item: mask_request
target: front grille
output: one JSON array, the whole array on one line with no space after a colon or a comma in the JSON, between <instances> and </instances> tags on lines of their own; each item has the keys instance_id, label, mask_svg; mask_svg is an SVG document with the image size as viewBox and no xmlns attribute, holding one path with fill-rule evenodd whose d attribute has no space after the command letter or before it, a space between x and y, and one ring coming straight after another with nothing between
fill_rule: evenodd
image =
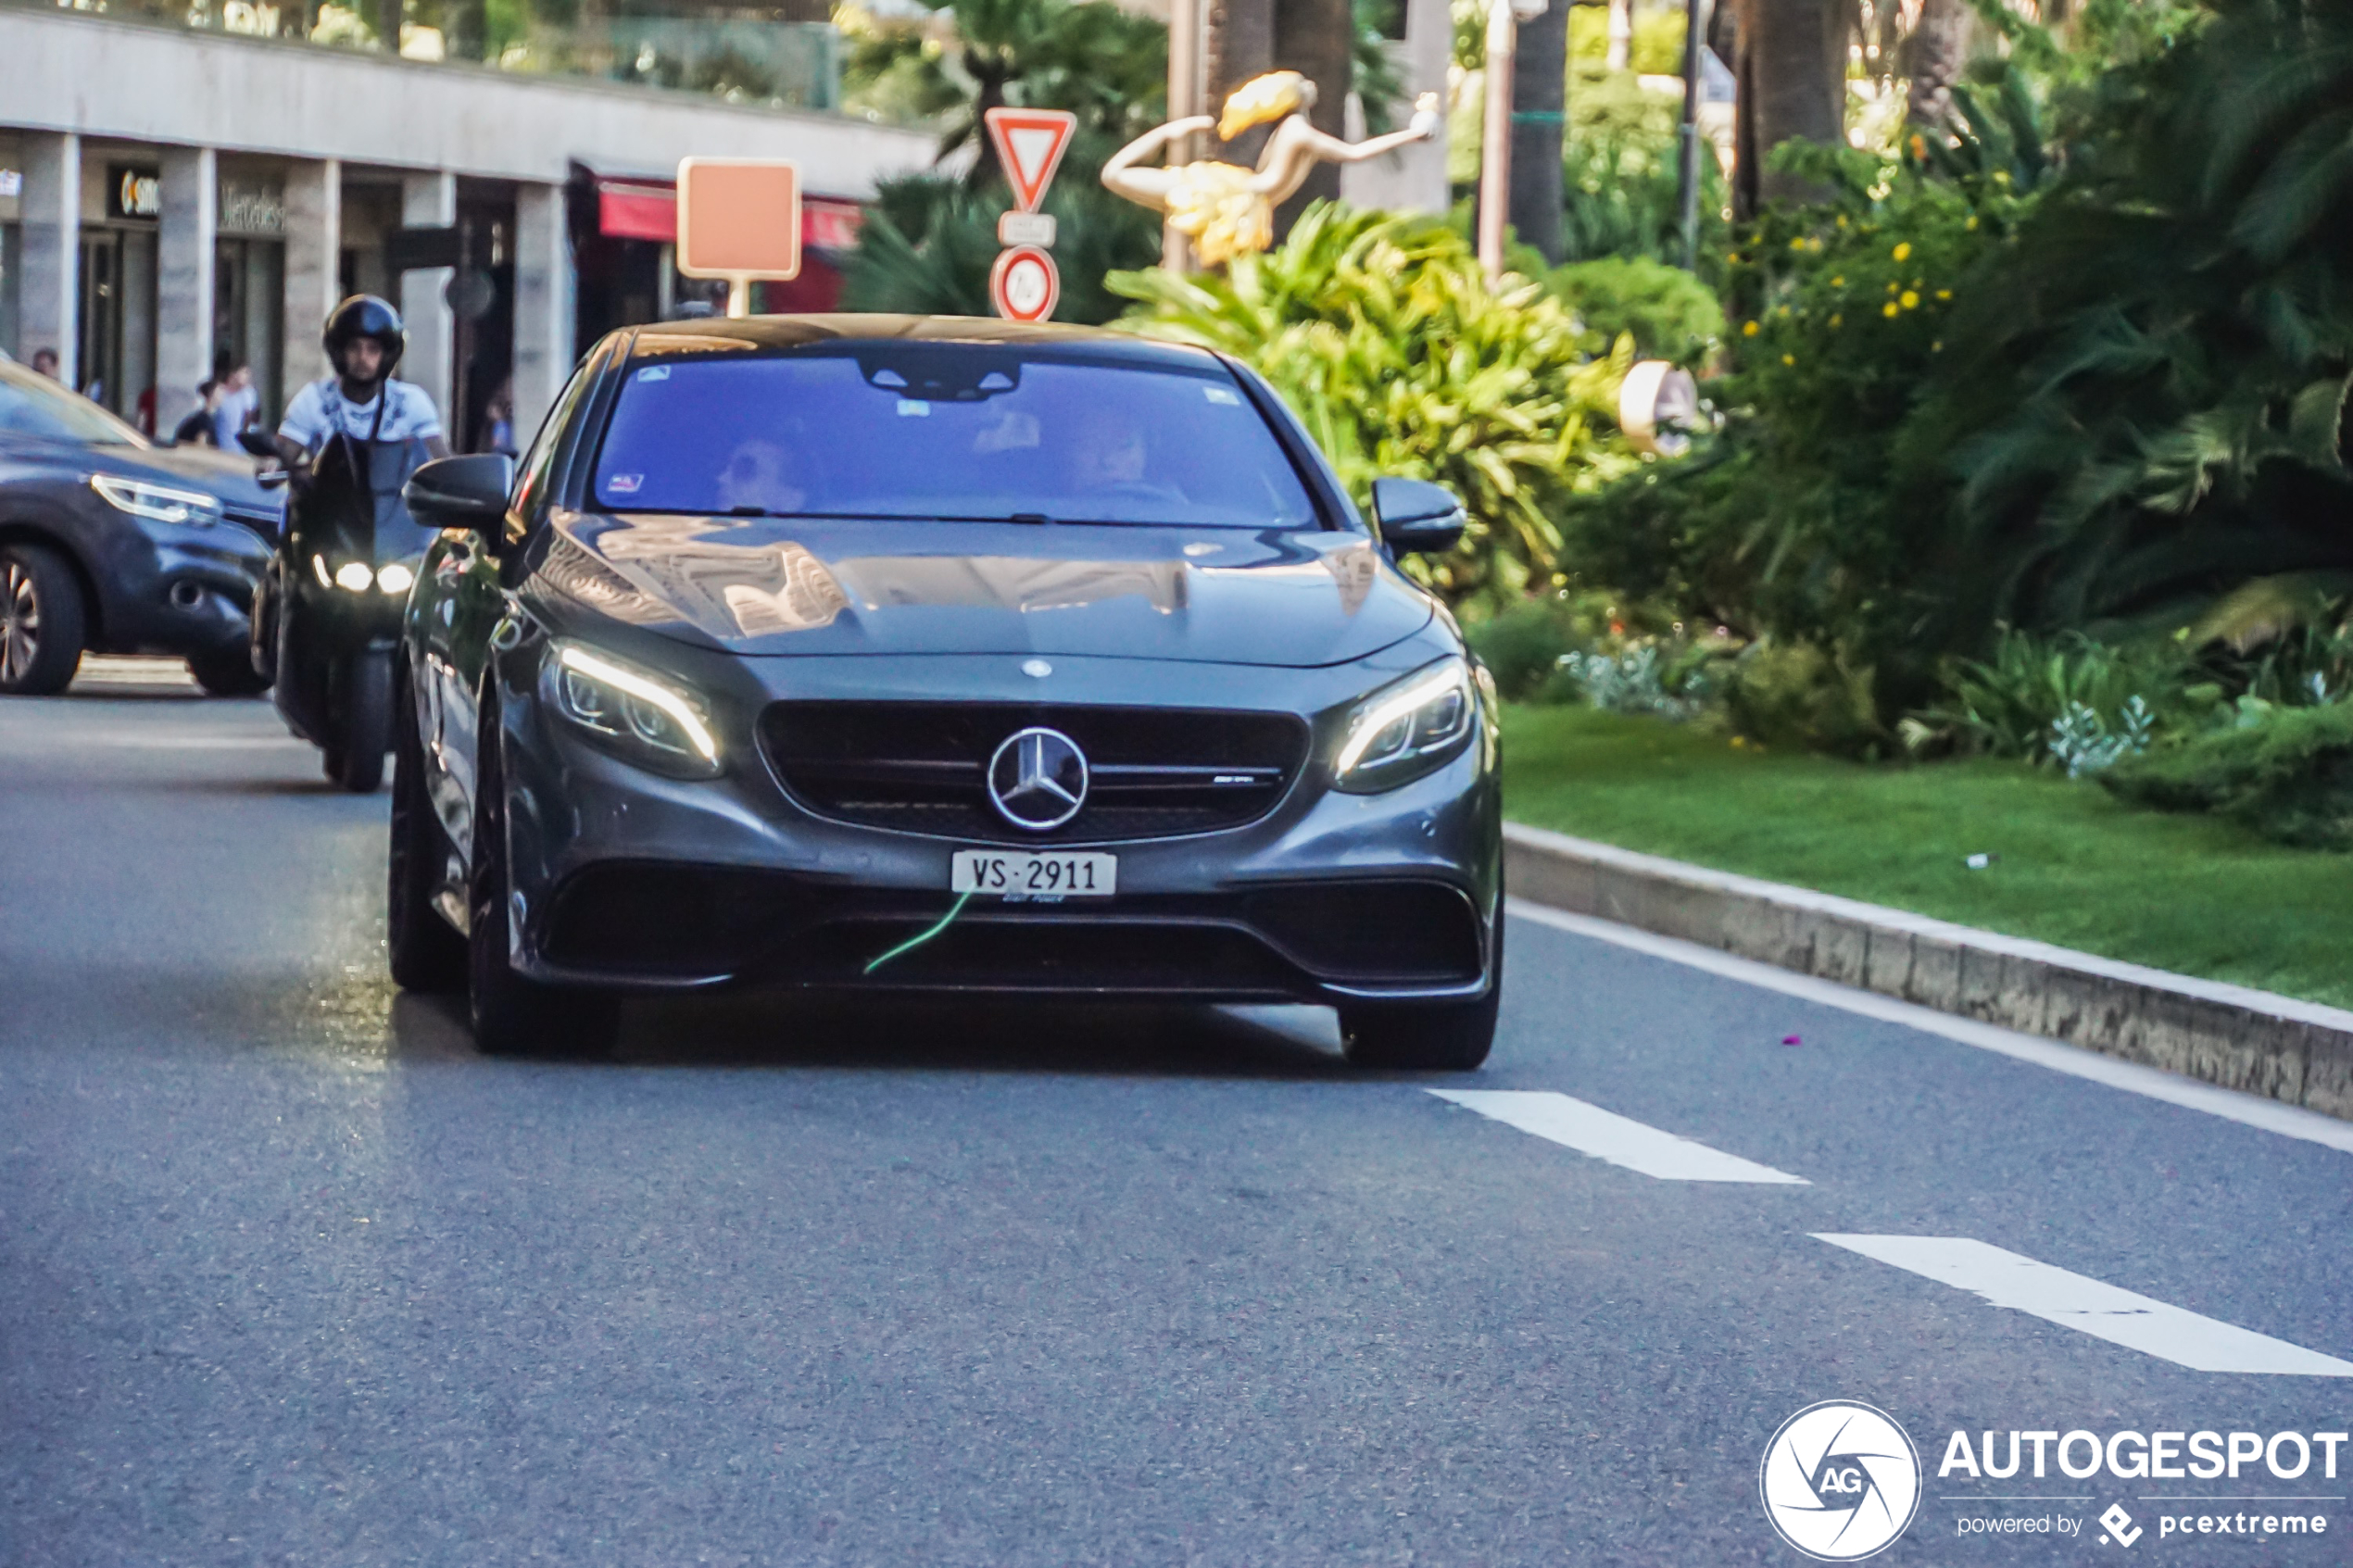
<instances>
[{"instance_id":1,"label":"front grille","mask_svg":"<svg viewBox=\"0 0 2353 1568\"><path fill-rule=\"evenodd\" d=\"M1265 816L1283 796L1305 759L1309 735L1305 722L1290 715L1214 710L1106 707L782 701L762 712L761 741L786 790L810 809L825 817L875 827L981 842L1028 843L1113 842L1201 833L1240 826ZM1071 737L1088 756L1090 778L1086 806L1067 825L1043 834L1015 827L999 814L988 797L985 769L1005 738L1031 725L1047 725Z\"/></svg>"},{"instance_id":2,"label":"front grille","mask_svg":"<svg viewBox=\"0 0 2353 1568\"><path fill-rule=\"evenodd\" d=\"M539 947L549 961L623 983L725 976L793 985L1130 994L1265 999L1314 997L1319 983L1382 986L1458 985L1480 977L1481 931L1471 903L1461 892L1433 882L1378 880L1275 884L1219 893L1126 895L1106 901L1045 906L976 899L935 937L868 977L870 960L934 928L954 900L945 889L859 888L780 872L682 863L612 861L586 867L565 881L546 906Z\"/></svg>"}]
</instances>

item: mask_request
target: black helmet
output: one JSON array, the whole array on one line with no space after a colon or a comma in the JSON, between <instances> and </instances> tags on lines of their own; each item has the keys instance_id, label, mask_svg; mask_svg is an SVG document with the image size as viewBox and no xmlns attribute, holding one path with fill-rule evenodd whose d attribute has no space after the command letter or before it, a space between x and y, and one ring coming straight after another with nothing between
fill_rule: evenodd
<instances>
[{"instance_id":1,"label":"black helmet","mask_svg":"<svg viewBox=\"0 0 2353 1568\"><path fill-rule=\"evenodd\" d=\"M379 374L387 379L403 354L406 343L405 327L398 311L388 302L375 295L357 295L346 298L332 310L324 325L321 341L326 356L338 373L342 372L344 349L359 338L372 338L380 345L385 357Z\"/></svg>"}]
</instances>

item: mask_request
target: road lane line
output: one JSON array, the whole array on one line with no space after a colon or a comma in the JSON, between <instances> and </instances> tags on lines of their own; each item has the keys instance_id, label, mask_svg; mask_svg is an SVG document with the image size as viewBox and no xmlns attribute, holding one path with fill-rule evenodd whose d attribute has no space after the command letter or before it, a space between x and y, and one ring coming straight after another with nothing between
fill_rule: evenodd
<instances>
[{"instance_id":1,"label":"road lane line","mask_svg":"<svg viewBox=\"0 0 2353 1568\"><path fill-rule=\"evenodd\" d=\"M2207 1372L2353 1377L2353 1364L2208 1317L1968 1237L1817 1234L1815 1238L1904 1270L1976 1294L1994 1306L2015 1310L2185 1367Z\"/></svg>"},{"instance_id":2,"label":"road lane line","mask_svg":"<svg viewBox=\"0 0 2353 1568\"><path fill-rule=\"evenodd\" d=\"M2187 1078L2175 1073L1970 1020L1622 925L1512 898L1509 915L1702 970L1743 983L1926 1033L2115 1088L2269 1132L2353 1154L2353 1124L2315 1111Z\"/></svg>"},{"instance_id":3,"label":"road lane line","mask_svg":"<svg viewBox=\"0 0 2353 1568\"><path fill-rule=\"evenodd\" d=\"M1740 1158L1619 1115L1562 1093L1547 1091L1486 1091L1430 1089L1428 1093L1528 1133L1558 1143L1593 1158L1662 1180L1692 1182L1810 1185L1806 1180Z\"/></svg>"}]
</instances>

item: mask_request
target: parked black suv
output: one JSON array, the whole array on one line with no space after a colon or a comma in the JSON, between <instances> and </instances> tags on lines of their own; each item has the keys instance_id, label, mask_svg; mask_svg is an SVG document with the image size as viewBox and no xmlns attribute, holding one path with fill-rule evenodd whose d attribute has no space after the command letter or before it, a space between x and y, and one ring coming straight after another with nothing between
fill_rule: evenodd
<instances>
[{"instance_id":1,"label":"parked black suv","mask_svg":"<svg viewBox=\"0 0 2353 1568\"><path fill-rule=\"evenodd\" d=\"M249 662L247 613L281 523L281 503L255 482L250 458L207 448L159 448L100 407L40 374L0 358L0 695L40 695L59 692L71 681L84 651L179 655L206 690L220 695L251 694L266 688Z\"/></svg>"}]
</instances>

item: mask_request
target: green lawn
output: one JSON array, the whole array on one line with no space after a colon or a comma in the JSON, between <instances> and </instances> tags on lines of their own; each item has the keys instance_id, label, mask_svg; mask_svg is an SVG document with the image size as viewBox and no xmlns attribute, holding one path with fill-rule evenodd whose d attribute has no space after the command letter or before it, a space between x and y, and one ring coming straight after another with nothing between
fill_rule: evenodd
<instances>
[{"instance_id":1,"label":"green lawn","mask_svg":"<svg viewBox=\"0 0 2353 1568\"><path fill-rule=\"evenodd\" d=\"M1806 755L1762 754L1677 725L1581 709L1510 707L1505 717L1506 814L1528 824L2182 972L2353 1008L2353 857L2284 849L2213 819L2167 816L2120 807L2096 786L2010 762L1981 760L1917 766L1866 766ZM1974 852L1999 857L1987 870L1967 869Z\"/></svg>"}]
</instances>

